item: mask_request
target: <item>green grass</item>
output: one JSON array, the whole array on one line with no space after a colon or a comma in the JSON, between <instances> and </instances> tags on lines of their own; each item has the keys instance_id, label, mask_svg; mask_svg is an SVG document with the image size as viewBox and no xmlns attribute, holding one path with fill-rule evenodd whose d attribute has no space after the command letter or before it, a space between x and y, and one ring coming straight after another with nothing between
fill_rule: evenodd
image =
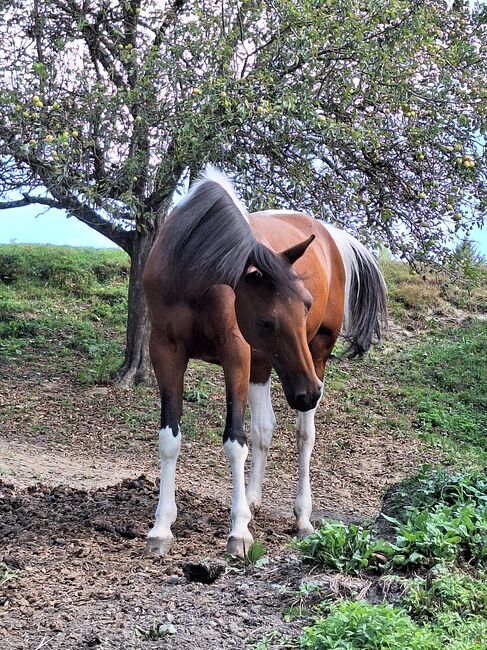
<instances>
[{"instance_id":1,"label":"green grass","mask_svg":"<svg viewBox=\"0 0 487 650\"><path fill-rule=\"evenodd\" d=\"M106 382L113 377L123 358L124 329L126 320L128 263L126 255L119 251L46 246L1 245L0 250L0 360L31 360L49 348L51 361L56 364L56 370L62 372L76 367L78 379L84 383Z\"/></svg>"},{"instance_id":2,"label":"green grass","mask_svg":"<svg viewBox=\"0 0 487 650\"><path fill-rule=\"evenodd\" d=\"M405 390L405 396L410 403L418 405L418 427L427 432L439 430L458 441L472 443L487 451L487 322L475 322L460 330L443 330L435 334L425 342L404 353L401 360L405 367L405 374L411 380Z\"/></svg>"},{"instance_id":3,"label":"green grass","mask_svg":"<svg viewBox=\"0 0 487 650\"><path fill-rule=\"evenodd\" d=\"M297 544L305 560L351 573L381 569L389 573L390 585L395 581L402 587L402 595L392 603L384 602L380 604L349 600L331 604L327 600L321 605L327 616L320 616L304 629L299 645L310 650L382 650L387 649L420 650L485 650L487 646L487 584L486 580L487 556L487 476L479 472L450 474L445 471L424 471L417 477L405 482L402 489L396 490L395 499L401 501L405 514L401 520L393 519L394 535L391 542L378 538L363 529L357 536L357 526L327 523L316 533ZM412 566L423 571L423 576L411 578L394 577L394 570ZM367 561L376 548L380 549L383 560L381 566Z\"/></svg>"}]
</instances>

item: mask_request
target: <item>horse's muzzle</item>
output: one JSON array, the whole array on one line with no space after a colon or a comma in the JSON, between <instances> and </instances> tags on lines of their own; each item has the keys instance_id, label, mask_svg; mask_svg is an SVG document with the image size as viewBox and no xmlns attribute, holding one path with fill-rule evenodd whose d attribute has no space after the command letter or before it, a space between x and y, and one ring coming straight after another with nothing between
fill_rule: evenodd
<instances>
[{"instance_id":1,"label":"horse's muzzle","mask_svg":"<svg viewBox=\"0 0 487 650\"><path fill-rule=\"evenodd\" d=\"M292 408L302 412L308 411L316 407L321 395L321 391L317 392L309 393L300 393L295 395L291 398L288 398L288 402L291 407Z\"/></svg>"}]
</instances>

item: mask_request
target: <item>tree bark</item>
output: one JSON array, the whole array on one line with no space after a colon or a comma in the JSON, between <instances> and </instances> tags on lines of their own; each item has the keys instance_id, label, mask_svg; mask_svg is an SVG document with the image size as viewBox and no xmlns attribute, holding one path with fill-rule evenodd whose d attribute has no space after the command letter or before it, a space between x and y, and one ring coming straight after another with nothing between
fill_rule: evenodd
<instances>
[{"instance_id":1,"label":"tree bark","mask_svg":"<svg viewBox=\"0 0 487 650\"><path fill-rule=\"evenodd\" d=\"M134 384L149 383L152 373L149 352L150 325L148 317L148 311L143 290L142 277L145 264L149 253L158 231L159 220L157 220L156 227L148 231L134 233L129 282L128 297L128 310L125 357L119 372L119 382L122 387L129 388Z\"/></svg>"}]
</instances>

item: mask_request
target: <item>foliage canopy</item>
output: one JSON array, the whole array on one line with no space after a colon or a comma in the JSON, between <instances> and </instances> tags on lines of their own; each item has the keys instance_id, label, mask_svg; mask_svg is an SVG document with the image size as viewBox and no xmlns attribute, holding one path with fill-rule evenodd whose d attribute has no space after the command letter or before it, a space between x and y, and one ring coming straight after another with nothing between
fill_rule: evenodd
<instances>
[{"instance_id":1,"label":"foliage canopy","mask_svg":"<svg viewBox=\"0 0 487 650\"><path fill-rule=\"evenodd\" d=\"M381 242L409 259L440 255L450 234L482 222L487 207L485 131L487 127L486 76L487 28L481 10L471 15L457 1L451 10L443 0L360 0L277 0L272 3L226 0L174 0L167 2L144 0L24 0L3 3L0 13L0 195L4 200L0 207L13 207L35 202L62 207L132 252L134 232L153 229L158 211L166 209L173 193L208 160L219 164L233 176L250 208L295 206L355 231L362 240Z\"/></svg>"}]
</instances>

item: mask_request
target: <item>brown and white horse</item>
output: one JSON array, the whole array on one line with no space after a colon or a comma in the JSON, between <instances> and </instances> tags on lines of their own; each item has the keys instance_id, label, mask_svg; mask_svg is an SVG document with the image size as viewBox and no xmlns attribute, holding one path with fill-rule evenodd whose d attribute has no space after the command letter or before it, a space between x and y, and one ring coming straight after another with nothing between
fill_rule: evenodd
<instances>
[{"instance_id":1,"label":"brown and white horse","mask_svg":"<svg viewBox=\"0 0 487 650\"><path fill-rule=\"evenodd\" d=\"M287 211L266 211L249 215L239 202L228 179L210 166L165 222L149 256L144 273L144 285L152 326L150 353L161 396L161 425L159 440L161 466L159 499L155 523L148 535L147 548L164 555L173 542L171 527L176 518L175 473L181 442L180 420L183 400L183 379L189 359L194 358L222 365L225 374L227 409L222 445L231 466L233 482L231 513L232 526L227 543L227 552L241 556L253 541L248 527L252 512L260 507L263 476L275 422L270 393L270 378L273 367L281 380L288 404L298 411L296 429L299 464L299 481L294 509L297 535L303 536L313 530L310 520L312 508L309 467L315 436L314 415L322 394L325 364L342 329L352 355L361 355L369 348L374 334L380 339L381 322L386 319L386 295L384 281L375 259L358 241L346 233L303 214ZM247 402L251 410L252 458L249 479L245 488L244 467L248 451L244 423Z\"/></svg>"}]
</instances>

